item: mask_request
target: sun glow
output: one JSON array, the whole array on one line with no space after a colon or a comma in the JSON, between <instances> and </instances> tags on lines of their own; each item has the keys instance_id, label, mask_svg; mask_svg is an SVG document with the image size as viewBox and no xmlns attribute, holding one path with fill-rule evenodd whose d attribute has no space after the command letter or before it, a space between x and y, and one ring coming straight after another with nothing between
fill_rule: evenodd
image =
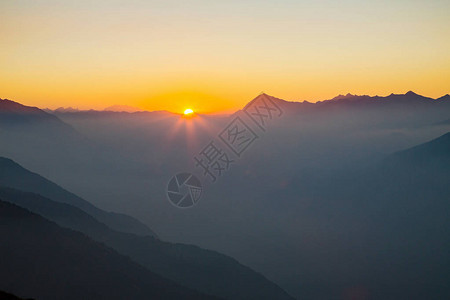
<instances>
[{"instance_id":1,"label":"sun glow","mask_svg":"<svg viewBox=\"0 0 450 300\"><path fill-rule=\"evenodd\" d=\"M187 115L185 116L193 114L195 112L193 110L188 108L188 110L187 108L184 112L184 115Z\"/></svg>"}]
</instances>

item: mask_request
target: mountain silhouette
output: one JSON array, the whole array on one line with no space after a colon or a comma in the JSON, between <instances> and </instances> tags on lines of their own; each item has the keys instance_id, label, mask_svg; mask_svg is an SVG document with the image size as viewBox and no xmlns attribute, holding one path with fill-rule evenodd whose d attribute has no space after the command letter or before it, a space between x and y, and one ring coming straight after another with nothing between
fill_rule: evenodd
<instances>
[{"instance_id":1,"label":"mountain silhouette","mask_svg":"<svg viewBox=\"0 0 450 300\"><path fill-rule=\"evenodd\" d=\"M112 105L114 106L110 106L104 109L104 111L121 112L126 112L130 113L139 112L143 110L132 106L126 105Z\"/></svg>"},{"instance_id":2,"label":"mountain silhouette","mask_svg":"<svg viewBox=\"0 0 450 300\"><path fill-rule=\"evenodd\" d=\"M20 298L14 295L0 290L0 299L5 300L33 300L32 298L28 298L26 299Z\"/></svg>"},{"instance_id":3,"label":"mountain silhouette","mask_svg":"<svg viewBox=\"0 0 450 300\"><path fill-rule=\"evenodd\" d=\"M213 251L209 251L194 246L164 242L149 236L144 237L128 233L119 232L111 229L80 209L69 204L56 202L37 194L23 192L10 188L0 187L0 199L16 204L55 222L61 226L82 232L91 238L106 245L127 256L158 274L180 284L208 294L227 299L292 299L287 293L261 275L246 267L231 258ZM32 186L31 181L26 182Z\"/></svg>"},{"instance_id":4,"label":"mountain silhouette","mask_svg":"<svg viewBox=\"0 0 450 300\"><path fill-rule=\"evenodd\" d=\"M62 134L73 137L78 135L72 127L62 122L59 118L36 107L26 106L16 102L6 99L0 99L0 125L2 129L19 129L23 130L27 128L27 126L33 126L41 128L45 128L53 134Z\"/></svg>"},{"instance_id":5,"label":"mountain silhouette","mask_svg":"<svg viewBox=\"0 0 450 300\"><path fill-rule=\"evenodd\" d=\"M0 186L5 186L14 188L25 191L38 193L45 196L60 202L71 204L85 211L110 227L119 231L135 233L141 235L148 235L157 236L146 225L131 217L123 214L103 211L90 203L72 193L69 192L52 182L37 174L30 172L13 161L9 159L0 157Z\"/></svg>"},{"instance_id":6,"label":"mountain silhouette","mask_svg":"<svg viewBox=\"0 0 450 300\"><path fill-rule=\"evenodd\" d=\"M332 99L320 101L314 103L306 102L289 102L271 96L265 95L274 101L285 112L283 119L289 118L290 120L295 119L299 122L307 122L309 127L326 122L333 126L348 130L357 127L360 129L389 128L417 128L431 125L448 119L450 114L450 97L445 96L437 99L422 96L410 91L404 94L392 94L386 97L362 95L362 96L349 94L345 95L340 95Z\"/></svg>"},{"instance_id":7,"label":"mountain silhouette","mask_svg":"<svg viewBox=\"0 0 450 300\"><path fill-rule=\"evenodd\" d=\"M320 299L341 298L355 289L362 290L374 299L445 299L448 292L445 281L448 276L448 216L448 164L434 153L415 155L412 159L394 154L431 140L449 131L448 124L435 125L449 119L450 107L445 99L433 99L410 93L382 97L345 95L340 99L315 103L286 101L271 97L284 112L279 119L274 120L266 132L257 131L259 138L255 144L219 183L208 188L208 194L194 210L184 211L174 209L166 199L165 186L175 171L192 169L192 157L232 120L200 116L198 126L188 134L178 116L148 112L138 113L97 112L53 113L62 121L76 129L77 133L111 151L106 160L102 154L91 161L75 160L73 166L68 167L66 154L72 151L56 144L58 155L46 156L41 152L53 151L49 144L53 142L46 131L37 132L35 138L50 140L40 149L28 146L16 130L0 152L6 158L10 142L21 146L9 151L21 165L40 174L101 207L127 212L151 225L163 240L193 244L228 255L257 271L296 297L302 299ZM152 260L141 253L133 253L134 249L148 249L146 245L126 248L131 258L143 264ZM84 157L90 155L88 151L82 152L74 151ZM140 238L129 245L143 243ZM84 169L77 171L78 165L84 165ZM117 241L116 250L123 244Z\"/></svg>"},{"instance_id":8,"label":"mountain silhouette","mask_svg":"<svg viewBox=\"0 0 450 300\"><path fill-rule=\"evenodd\" d=\"M0 151L0 156L8 157L35 171L49 179L70 190L77 189L81 186L96 182L96 188L108 186L111 198L120 194L124 189L120 187L130 179L129 172L140 174L152 169L148 163L137 162L134 158L125 157L120 153L107 145L80 133L76 128L66 123L54 115L34 107L30 107L8 100L0 100L0 140L2 144ZM118 226L124 231L128 230L140 234L152 234L145 225L122 215L117 215ZM102 112L111 115L113 120L120 113L110 112ZM84 198L92 189L89 185L83 194ZM121 195L120 200L113 200L122 202L126 200L127 194ZM88 196L89 200L95 203L96 196L91 198ZM142 119L148 119L147 113L143 113ZM122 174L125 178L117 180L117 176ZM110 223L110 227L119 228Z\"/></svg>"},{"instance_id":9,"label":"mountain silhouette","mask_svg":"<svg viewBox=\"0 0 450 300\"><path fill-rule=\"evenodd\" d=\"M437 138L425 143L406 150L401 151L393 155L393 158L405 160L409 160L411 162L429 161L435 159L450 159L450 132L449 132Z\"/></svg>"},{"instance_id":10,"label":"mountain silhouette","mask_svg":"<svg viewBox=\"0 0 450 300\"><path fill-rule=\"evenodd\" d=\"M396 104L406 104L411 105L415 103L430 104L434 104L440 102L444 102L450 100L448 95L435 99L427 97L417 94L412 91L408 91L407 93L403 94L391 94L385 97L381 96L355 95L349 93L346 95L339 95L331 99L327 100L323 100L313 103L306 102L309 104L314 104L318 107L323 107L329 105L343 105L345 104L360 105L373 104L372 108L376 105L389 104L389 105ZM296 105L298 106L305 104L302 102L287 102L292 105Z\"/></svg>"},{"instance_id":11,"label":"mountain silhouette","mask_svg":"<svg viewBox=\"0 0 450 300\"><path fill-rule=\"evenodd\" d=\"M45 109L44 111L49 112L50 112L50 113L54 111L57 112L63 113L68 112L79 112L80 110L76 108L70 107L60 107L54 110L49 109Z\"/></svg>"},{"instance_id":12,"label":"mountain silhouette","mask_svg":"<svg viewBox=\"0 0 450 300\"><path fill-rule=\"evenodd\" d=\"M450 210L450 134L448 133L435 139L392 154L381 160L376 160L359 168L349 168L318 176L311 172L302 178L259 198L258 202L262 205L275 198L277 203L285 203L286 210L297 210L286 224L307 227L293 232L309 233L306 239L299 239L296 252L292 251L288 261L301 271L298 276L302 276L303 289L292 287L292 293L300 299L337 299L351 286L358 286L371 299L447 299L450 295L448 280L450 276L450 263L448 250L450 246L450 220L447 215ZM287 212L282 215L274 204L273 209L286 218L291 215ZM310 233L310 228L319 228L322 233ZM296 255L307 258L296 259ZM290 226L283 229L288 232Z\"/></svg>"},{"instance_id":13,"label":"mountain silhouette","mask_svg":"<svg viewBox=\"0 0 450 300\"><path fill-rule=\"evenodd\" d=\"M422 186L428 190L433 190L434 185L437 198L446 197L450 194L450 187L442 186L443 183L450 182L450 131L440 137L414 147L395 153L388 157L383 161L382 168L384 176L391 178L395 176L396 178L394 182L404 187L409 186L414 182Z\"/></svg>"},{"instance_id":14,"label":"mountain silhouette","mask_svg":"<svg viewBox=\"0 0 450 300\"><path fill-rule=\"evenodd\" d=\"M354 95L350 93L345 94L347 95L340 95L333 97L335 98L330 99L330 101L333 101L345 99L354 98L358 96L356 95Z\"/></svg>"},{"instance_id":15,"label":"mountain silhouette","mask_svg":"<svg viewBox=\"0 0 450 300\"><path fill-rule=\"evenodd\" d=\"M213 299L213 298L178 285L151 272L109 248L88 238L83 234L68 229L64 229L38 215L13 204L0 200L0 289L27 297L31 296L40 299L187 299Z\"/></svg>"},{"instance_id":16,"label":"mountain silhouette","mask_svg":"<svg viewBox=\"0 0 450 300\"><path fill-rule=\"evenodd\" d=\"M448 94L445 95L436 99L436 101L450 101L450 95Z\"/></svg>"}]
</instances>

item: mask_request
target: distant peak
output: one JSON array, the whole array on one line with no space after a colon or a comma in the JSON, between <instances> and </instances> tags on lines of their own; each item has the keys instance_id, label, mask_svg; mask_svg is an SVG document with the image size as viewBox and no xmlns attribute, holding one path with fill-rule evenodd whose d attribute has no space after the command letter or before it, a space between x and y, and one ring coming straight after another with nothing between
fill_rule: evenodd
<instances>
[{"instance_id":1,"label":"distant peak","mask_svg":"<svg viewBox=\"0 0 450 300\"><path fill-rule=\"evenodd\" d=\"M416 93L412 91L409 91L404 94L398 94L392 93L387 97L402 97L419 98L427 98L423 96Z\"/></svg>"},{"instance_id":2,"label":"distant peak","mask_svg":"<svg viewBox=\"0 0 450 300\"><path fill-rule=\"evenodd\" d=\"M62 113L67 112L78 112L79 110L78 108L68 107L60 107L56 109L53 111Z\"/></svg>"},{"instance_id":3,"label":"distant peak","mask_svg":"<svg viewBox=\"0 0 450 300\"><path fill-rule=\"evenodd\" d=\"M270 100L271 101L278 105L282 105L285 103L287 103L287 101L267 94L263 92L262 91L259 95L245 105L243 109L245 110L247 108L253 103L254 103L259 100L262 99Z\"/></svg>"},{"instance_id":4,"label":"distant peak","mask_svg":"<svg viewBox=\"0 0 450 300\"><path fill-rule=\"evenodd\" d=\"M143 111L142 109L126 105L115 105L108 107L104 109L104 111L121 112L128 112L130 113Z\"/></svg>"},{"instance_id":5,"label":"distant peak","mask_svg":"<svg viewBox=\"0 0 450 300\"><path fill-rule=\"evenodd\" d=\"M5 111L19 113L40 113L47 114L44 111L36 107L26 106L14 101L7 99L0 99L0 109L1 111Z\"/></svg>"},{"instance_id":6,"label":"distant peak","mask_svg":"<svg viewBox=\"0 0 450 300\"><path fill-rule=\"evenodd\" d=\"M350 93L348 93L345 95L339 94L339 95L331 99L332 100L337 100L346 99L356 97L358 96Z\"/></svg>"},{"instance_id":7,"label":"distant peak","mask_svg":"<svg viewBox=\"0 0 450 300\"><path fill-rule=\"evenodd\" d=\"M450 100L450 95L448 94L445 95L436 99L436 100L440 101L438 100L442 101L445 100L445 101Z\"/></svg>"}]
</instances>

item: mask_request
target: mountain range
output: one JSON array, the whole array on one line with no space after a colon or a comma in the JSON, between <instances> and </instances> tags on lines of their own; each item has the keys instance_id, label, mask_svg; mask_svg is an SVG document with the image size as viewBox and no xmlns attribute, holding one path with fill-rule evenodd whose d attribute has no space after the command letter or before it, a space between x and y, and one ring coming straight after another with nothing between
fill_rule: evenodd
<instances>
[{"instance_id":1,"label":"mountain range","mask_svg":"<svg viewBox=\"0 0 450 300\"><path fill-rule=\"evenodd\" d=\"M30 172L8 159L0 158L0 199L16 204L48 219L63 227L82 232L94 240L112 248L118 252L129 257L143 266L162 276L180 284L210 295L215 295L225 299L291 299L289 295L259 274L240 264L233 259L212 251L204 250L194 246L164 242L150 235L143 236L135 234L116 231L108 227L97 217L99 209L93 210L92 205L79 205L86 202L36 174ZM97 214L87 214L92 210ZM44 194L57 202L43 196ZM18 187L24 191L17 190Z\"/></svg>"},{"instance_id":2,"label":"mountain range","mask_svg":"<svg viewBox=\"0 0 450 300\"><path fill-rule=\"evenodd\" d=\"M257 286L246 290L243 285L233 283L239 293L258 296L257 290L287 296L283 290L298 299L351 299L355 294L369 299L448 299L448 257L450 225L447 218L450 207L448 144L450 109L449 95L433 99L410 93L380 97L345 95L317 103L285 101L263 94L252 100L270 99L282 109L283 115L272 120L264 133L249 119L243 119L259 137L215 184L211 184L192 160L212 140L223 149L228 149L216 137L240 111L228 117L199 115L189 121L167 112L46 112L39 126L33 123L35 118L22 113L6 112L0 116L0 155L14 160L1 164L18 172L17 180L10 180L7 172L2 175L10 188L2 188L0 195L62 226L83 232L91 239L102 243L156 273L187 287L206 294L233 299L235 295L220 288L221 277L212 270L223 268L230 271L221 279L243 281L236 274L248 274L245 286ZM198 205L191 209L178 210L167 201L165 188L169 179L179 171L194 172L204 183L204 193ZM120 226L114 227L77 204L82 199L105 212L112 211L127 215L158 234L156 238ZM47 179L41 184L20 185L20 178L29 178L26 170L32 170ZM196 283L189 280L190 272L199 274L201 280ZM63 194L60 189L73 191L73 196Z\"/></svg>"},{"instance_id":3,"label":"mountain range","mask_svg":"<svg viewBox=\"0 0 450 300\"><path fill-rule=\"evenodd\" d=\"M54 223L8 202L0 201L0 233L1 244L0 251L1 261L0 276L1 288L26 297L31 296L42 299L147 299L151 298L162 299L216 299L179 286L160 277L112 250L99 243L92 241L81 233L59 227Z\"/></svg>"},{"instance_id":4,"label":"mountain range","mask_svg":"<svg viewBox=\"0 0 450 300\"><path fill-rule=\"evenodd\" d=\"M406 103L411 104L411 102L430 102L428 101L437 102L450 101L450 97L449 93L438 98L433 98L422 96L411 91L409 91L404 94L395 94L393 93L387 96L379 96L359 95L348 93L345 95L339 95L327 100L320 100L316 102L312 102L304 101L300 102L296 101L287 101L273 97L272 98L279 102L291 105L302 106L308 106L312 105L319 106L329 105L338 101L339 101L339 104L346 103L360 104L375 103L379 104L382 103ZM126 112L130 113L141 112L149 112L138 108L126 105L114 105L106 108L102 111L119 112ZM62 114L66 113L89 112L94 112L97 110L79 110L71 107L65 108L62 107L54 110L47 109L48 112L60 113Z\"/></svg>"},{"instance_id":5,"label":"mountain range","mask_svg":"<svg viewBox=\"0 0 450 300\"><path fill-rule=\"evenodd\" d=\"M26 170L9 159L0 157L0 185L14 188L25 191L32 191L64 203L71 204L89 213L110 227L117 230L143 235L157 236L147 226L135 219L126 215L118 213L107 212L98 208L85 200L65 190L59 186L36 174Z\"/></svg>"}]
</instances>

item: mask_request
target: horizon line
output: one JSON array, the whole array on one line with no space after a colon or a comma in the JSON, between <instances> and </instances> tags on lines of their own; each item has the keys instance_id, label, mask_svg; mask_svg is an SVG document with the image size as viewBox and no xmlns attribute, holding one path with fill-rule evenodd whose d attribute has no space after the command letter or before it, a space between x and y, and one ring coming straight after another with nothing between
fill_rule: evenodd
<instances>
[{"instance_id":1,"label":"horizon line","mask_svg":"<svg viewBox=\"0 0 450 300\"><path fill-rule=\"evenodd\" d=\"M125 104L113 104L101 109L88 108L86 109L80 109L77 107L68 106L66 107L62 106L55 108L33 106L29 106L17 101L5 98L0 98L0 100L5 100L14 102L25 106L37 108L44 111L58 112L58 110L63 113L90 112L99 112L122 113L127 113L131 114L136 113L167 113L177 115L183 115L183 112L174 112L169 110L163 109L151 110L143 109L137 106L133 106ZM263 92L254 98L248 101L246 105L261 95L266 95L288 103L305 103L316 104L334 100L336 101L343 100L354 97L386 98L392 96L404 96L410 94L433 100L437 100L450 95L449 93L443 95L439 97L435 98L430 97L415 93L411 89L408 92L399 94L391 93L385 96L381 96L377 94L373 96L366 94L359 95L350 93L345 94L341 94L329 99L318 100L314 102L305 100L289 101L268 94ZM229 115L243 109L245 105L241 108L218 111L204 111L198 110L194 112L198 115ZM108 110L108 108L112 108L114 107L126 107L130 110Z\"/></svg>"}]
</instances>

